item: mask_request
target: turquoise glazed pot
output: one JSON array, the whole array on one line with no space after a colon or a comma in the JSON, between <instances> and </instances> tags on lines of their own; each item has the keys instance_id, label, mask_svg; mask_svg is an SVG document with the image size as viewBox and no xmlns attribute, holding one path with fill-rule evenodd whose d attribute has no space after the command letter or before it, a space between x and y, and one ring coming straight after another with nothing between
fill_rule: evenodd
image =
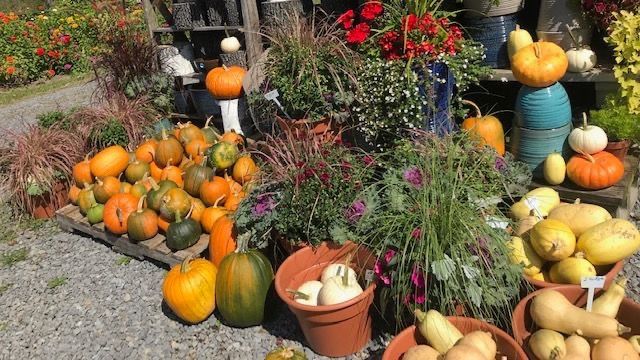
<instances>
[{"instance_id":1,"label":"turquoise glazed pot","mask_svg":"<svg viewBox=\"0 0 640 360\"><path fill-rule=\"evenodd\" d=\"M555 129L539 130L535 130L514 126L511 135L511 150L517 160L527 163L533 173L534 177L539 179L543 178L543 165L544 161L549 154L556 152L561 153L566 160L570 157L571 151L567 140L572 128L571 122L563 126Z\"/></svg>"},{"instance_id":2,"label":"turquoise glazed pot","mask_svg":"<svg viewBox=\"0 0 640 360\"><path fill-rule=\"evenodd\" d=\"M541 88L535 88L527 86L522 86L518 93L515 109L516 113L516 124L520 127L535 130L557 129L565 126L571 122L571 106L569 98L563 86L557 82L549 87Z\"/></svg>"}]
</instances>

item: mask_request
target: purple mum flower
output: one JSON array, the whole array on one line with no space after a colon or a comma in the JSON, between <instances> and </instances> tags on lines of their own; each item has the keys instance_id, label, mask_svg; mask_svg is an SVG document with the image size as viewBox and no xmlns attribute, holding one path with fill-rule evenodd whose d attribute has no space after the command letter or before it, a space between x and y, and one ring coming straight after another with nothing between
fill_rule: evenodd
<instances>
[{"instance_id":1,"label":"purple mum flower","mask_svg":"<svg viewBox=\"0 0 640 360\"><path fill-rule=\"evenodd\" d=\"M416 166L412 166L404 171L403 175L403 179L417 189L421 188L424 184L424 177L421 171Z\"/></svg>"},{"instance_id":2,"label":"purple mum flower","mask_svg":"<svg viewBox=\"0 0 640 360\"><path fill-rule=\"evenodd\" d=\"M270 212L275 208L276 204L275 200L271 196L267 194L262 194L257 197L257 201L255 205L252 210L252 215L255 217L261 217L266 214Z\"/></svg>"},{"instance_id":3,"label":"purple mum flower","mask_svg":"<svg viewBox=\"0 0 640 360\"><path fill-rule=\"evenodd\" d=\"M364 215L367 209L366 204L364 200L355 200L351 205L345 212L345 216L349 222L353 224L360 220Z\"/></svg>"},{"instance_id":4,"label":"purple mum flower","mask_svg":"<svg viewBox=\"0 0 640 360\"><path fill-rule=\"evenodd\" d=\"M508 166L508 165L504 158L499 156L495 158L495 164L494 166L497 171L502 172L506 170Z\"/></svg>"}]
</instances>

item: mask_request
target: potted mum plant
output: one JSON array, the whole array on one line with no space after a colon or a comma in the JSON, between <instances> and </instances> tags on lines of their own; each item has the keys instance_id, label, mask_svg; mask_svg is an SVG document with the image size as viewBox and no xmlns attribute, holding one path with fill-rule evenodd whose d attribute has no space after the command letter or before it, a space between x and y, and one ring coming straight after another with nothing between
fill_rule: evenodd
<instances>
[{"instance_id":1,"label":"potted mum plant","mask_svg":"<svg viewBox=\"0 0 640 360\"><path fill-rule=\"evenodd\" d=\"M609 141L605 150L616 156L623 162L629 148L632 143L640 143L640 115L631 114L627 106L619 96L610 96L606 100L603 109L591 111L591 124L601 127L607 134Z\"/></svg>"}]
</instances>

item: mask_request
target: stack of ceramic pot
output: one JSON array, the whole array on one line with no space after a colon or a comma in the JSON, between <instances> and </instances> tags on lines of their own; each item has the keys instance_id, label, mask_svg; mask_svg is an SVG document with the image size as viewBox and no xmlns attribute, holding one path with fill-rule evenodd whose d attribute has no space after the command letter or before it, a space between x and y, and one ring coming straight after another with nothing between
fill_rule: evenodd
<instances>
[{"instance_id":1,"label":"stack of ceramic pot","mask_svg":"<svg viewBox=\"0 0 640 360\"><path fill-rule=\"evenodd\" d=\"M535 178L543 178L543 163L548 155L555 152L560 153L566 158L571 154L567 139L572 129L572 121L570 100L564 88L560 83L556 82L550 86L541 88L536 88L523 85L518 94L515 107L516 114L514 127L511 136L511 149L517 159L528 164Z\"/></svg>"}]
</instances>

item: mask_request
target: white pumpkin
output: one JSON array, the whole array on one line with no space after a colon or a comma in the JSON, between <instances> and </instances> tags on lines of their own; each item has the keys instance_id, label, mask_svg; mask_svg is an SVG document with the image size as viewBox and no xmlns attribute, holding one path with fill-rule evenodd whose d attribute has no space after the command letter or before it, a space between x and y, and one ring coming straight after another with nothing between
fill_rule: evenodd
<instances>
[{"instance_id":1,"label":"white pumpkin","mask_svg":"<svg viewBox=\"0 0 640 360\"><path fill-rule=\"evenodd\" d=\"M573 129L569 136L568 141L571 148L576 152L582 154L594 154L604 150L607 145L608 141L607 135L603 129L597 126L587 124L587 118L586 113L583 113L583 126Z\"/></svg>"},{"instance_id":2,"label":"white pumpkin","mask_svg":"<svg viewBox=\"0 0 640 360\"><path fill-rule=\"evenodd\" d=\"M595 52L587 46L583 46L580 48L573 48L569 49L566 53L568 60L569 65L567 70L570 72L579 73L586 72L590 70L595 66L597 62L597 58Z\"/></svg>"},{"instance_id":3,"label":"white pumpkin","mask_svg":"<svg viewBox=\"0 0 640 360\"><path fill-rule=\"evenodd\" d=\"M304 283L299 287L297 291L291 291L294 295L294 301L303 304L307 305L316 306L318 294L323 285L320 281L315 280L311 281L308 281Z\"/></svg>"},{"instance_id":4,"label":"white pumpkin","mask_svg":"<svg viewBox=\"0 0 640 360\"><path fill-rule=\"evenodd\" d=\"M525 30L520 28L520 26L516 24L516 29L510 32L507 45L508 45L508 56L510 60L516 52L522 48L527 46L533 43L532 36Z\"/></svg>"},{"instance_id":5,"label":"white pumpkin","mask_svg":"<svg viewBox=\"0 0 640 360\"><path fill-rule=\"evenodd\" d=\"M231 36L224 38L221 42L220 46L222 51L227 54L236 52L237 51L241 48L241 45L238 39L234 36Z\"/></svg>"}]
</instances>

